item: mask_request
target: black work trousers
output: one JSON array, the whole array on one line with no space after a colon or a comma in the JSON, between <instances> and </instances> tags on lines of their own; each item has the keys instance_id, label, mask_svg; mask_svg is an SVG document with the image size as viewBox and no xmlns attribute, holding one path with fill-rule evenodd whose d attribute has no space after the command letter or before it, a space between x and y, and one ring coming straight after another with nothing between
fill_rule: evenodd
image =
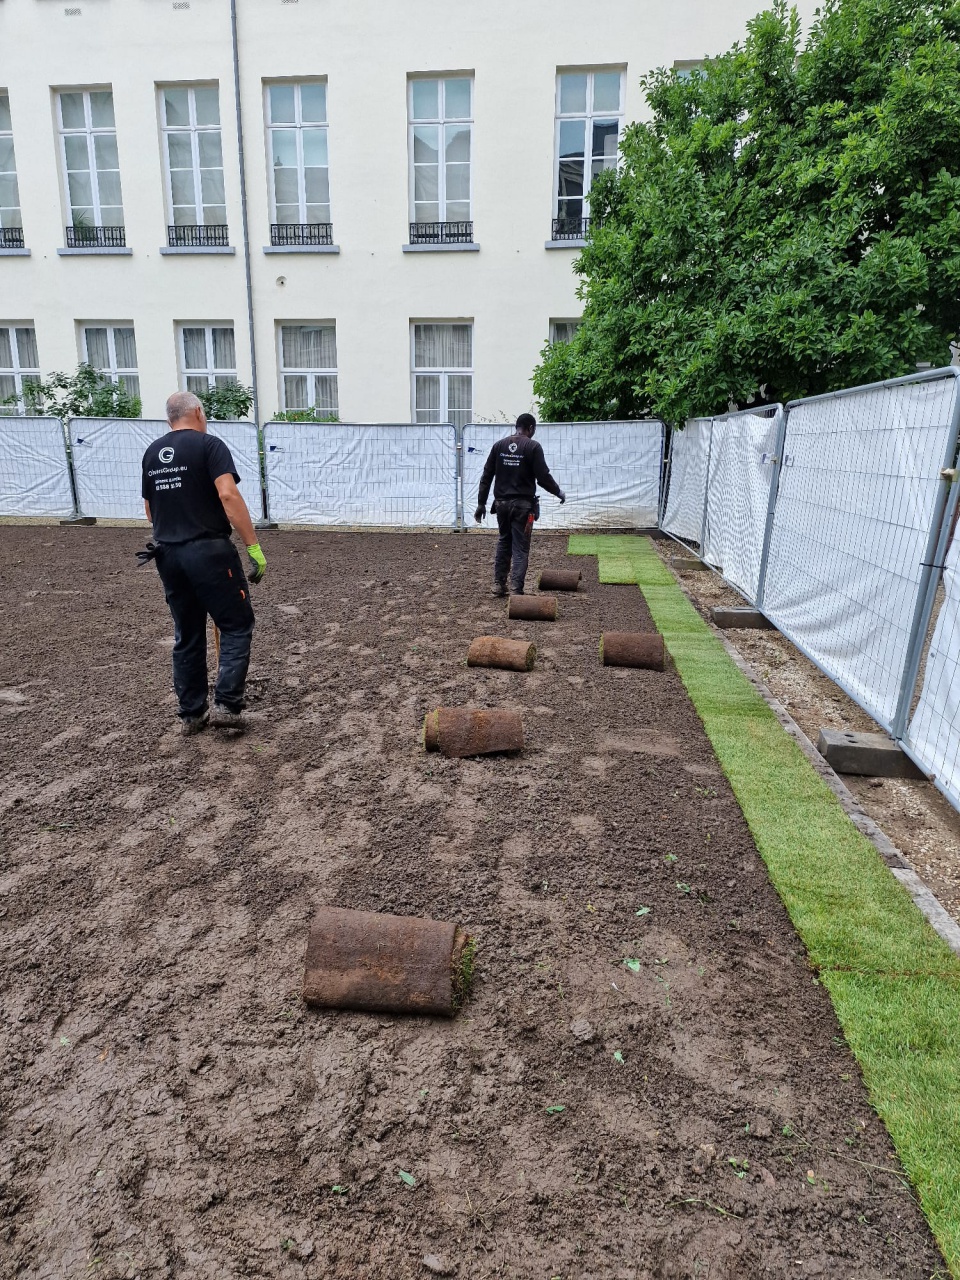
<instances>
[{"instance_id":1,"label":"black work trousers","mask_svg":"<svg viewBox=\"0 0 960 1280\"><path fill-rule=\"evenodd\" d=\"M499 533L494 566L494 578L496 586L506 586L509 574L511 588L516 593L523 593L529 557L533 526L531 502L513 500L497 501L496 515Z\"/></svg>"},{"instance_id":2,"label":"black work trousers","mask_svg":"<svg viewBox=\"0 0 960 1280\"><path fill-rule=\"evenodd\" d=\"M228 537L196 539L185 543L160 544L155 560L174 623L173 676L181 718L195 718L208 709L208 690L206 643L206 621L209 614L220 633L220 656L214 696L217 704L234 713L244 709L244 692L254 626L254 615L249 597L249 588L236 547Z\"/></svg>"}]
</instances>

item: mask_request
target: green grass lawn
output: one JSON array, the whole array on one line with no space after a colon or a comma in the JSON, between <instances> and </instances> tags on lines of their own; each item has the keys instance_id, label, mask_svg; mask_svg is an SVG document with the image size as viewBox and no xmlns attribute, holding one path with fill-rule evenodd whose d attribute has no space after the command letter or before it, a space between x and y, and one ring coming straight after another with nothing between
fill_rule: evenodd
<instances>
[{"instance_id":1,"label":"green grass lawn","mask_svg":"<svg viewBox=\"0 0 960 1280\"><path fill-rule=\"evenodd\" d=\"M648 538L630 535L572 535L568 553L598 556L601 583L637 583L735 794L770 875L807 950L814 970L829 992L850 1047L859 1060L872 1103L888 1129L954 1277L960 1280L960 957L937 935L871 844L853 825L832 793L680 589Z\"/></svg>"}]
</instances>

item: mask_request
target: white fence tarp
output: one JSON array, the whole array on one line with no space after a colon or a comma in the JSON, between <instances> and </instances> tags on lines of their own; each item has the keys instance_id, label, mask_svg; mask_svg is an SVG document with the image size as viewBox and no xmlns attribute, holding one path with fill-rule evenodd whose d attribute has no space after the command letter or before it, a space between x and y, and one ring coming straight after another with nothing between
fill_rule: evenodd
<instances>
[{"instance_id":1,"label":"white fence tarp","mask_svg":"<svg viewBox=\"0 0 960 1280\"><path fill-rule=\"evenodd\" d=\"M690 419L681 430L672 431L669 472L669 486L662 523L663 530L675 537L699 544L702 533L712 419Z\"/></svg>"},{"instance_id":2,"label":"white fence tarp","mask_svg":"<svg viewBox=\"0 0 960 1280\"><path fill-rule=\"evenodd\" d=\"M784 415L782 406L713 419L709 450L709 465L704 542L701 553L707 562L717 567L726 579L752 602L756 601L771 485L776 465L776 450Z\"/></svg>"},{"instance_id":3,"label":"white fence tarp","mask_svg":"<svg viewBox=\"0 0 960 1280\"><path fill-rule=\"evenodd\" d=\"M562 506L554 496L542 492L540 529L646 528L657 525L664 426L659 420L582 423L544 423L537 426L535 439L542 445L548 467L567 499ZM469 523L477 504L478 484L492 445L512 433L509 424L469 424L463 428L463 501L465 522Z\"/></svg>"},{"instance_id":4,"label":"white fence tarp","mask_svg":"<svg viewBox=\"0 0 960 1280\"><path fill-rule=\"evenodd\" d=\"M382 424L374 425L271 422L263 427L269 517L277 522L325 525L391 527L455 527L457 523L456 434L451 424Z\"/></svg>"},{"instance_id":5,"label":"white fence tarp","mask_svg":"<svg viewBox=\"0 0 960 1280\"><path fill-rule=\"evenodd\" d=\"M924 768L930 772L955 806L960 807L960 540L955 536L947 554L943 578L944 597L937 620L927 657L920 697L904 739Z\"/></svg>"},{"instance_id":6,"label":"white fence tarp","mask_svg":"<svg viewBox=\"0 0 960 1280\"><path fill-rule=\"evenodd\" d=\"M887 729L891 726L900 691L929 532L934 519L957 390L956 378L952 377L869 388L849 394L814 398L789 406L786 439L772 534L763 609L773 623Z\"/></svg>"},{"instance_id":7,"label":"white fence tarp","mask_svg":"<svg viewBox=\"0 0 960 1280\"><path fill-rule=\"evenodd\" d=\"M63 430L60 420L55 418L0 416L0 516L69 518L74 506Z\"/></svg>"},{"instance_id":8,"label":"white fence tarp","mask_svg":"<svg viewBox=\"0 0 960 1280\"><path fill-rule=\"evenodd\" d=\"M70 421L69 434L81 514L102 518L141 519L145 516L140 486L142 481L141 460L146 447L169 430L166 420L75 418ZM241 489L253 518L260 518L262 511L257 429L252 422L220 422L208 423L209 433L223 439L231 450L237 471L241 478Z\"/></svg>"}]
</instances>

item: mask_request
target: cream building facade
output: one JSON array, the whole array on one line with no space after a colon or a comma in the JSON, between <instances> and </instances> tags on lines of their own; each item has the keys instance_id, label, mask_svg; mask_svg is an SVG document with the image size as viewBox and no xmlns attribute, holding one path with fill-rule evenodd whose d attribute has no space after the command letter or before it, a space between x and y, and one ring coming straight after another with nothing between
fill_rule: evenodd
<instances>
[{"instance_id":1,"label":"cream building facade","mask_svg":"<svg viewBox=\"0 0 960 1280\"><path fill-rule=\"evenodd\" d=\"M0 0L0 399L37 371L70 370L84 357L141 393L144 417L160 416L170 390L233 377L255 385L261 422L279 409L307 407L355 422L506 419L533 407L531 374L545 340L568 333L581 311L572 270L592 171L614 161L618 133L645 112L638 80L651 67L693 62L740 39L760 0L610 0L596 7L569 0L499 0L457 5L442 0L93 0Z\"/></svg>"}]
</instances>

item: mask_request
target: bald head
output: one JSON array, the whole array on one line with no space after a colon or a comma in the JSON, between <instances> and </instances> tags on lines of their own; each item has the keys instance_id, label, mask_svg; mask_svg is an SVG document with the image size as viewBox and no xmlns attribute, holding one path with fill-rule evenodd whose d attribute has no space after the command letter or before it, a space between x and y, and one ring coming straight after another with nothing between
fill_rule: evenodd
<instances>
[{"instance_id":1,"label":"bald head","mask_svg":"<svg viewBox=\"0 0 960 1280\"><path fill-rule=\"evenodd\" d=\"M172 429L192 429L200 431L206 431L206 417L201 402L197 396L190 392L176 392L169 397L166 403L166 414L168 422Z\"/></svg>"}]
</instances>

